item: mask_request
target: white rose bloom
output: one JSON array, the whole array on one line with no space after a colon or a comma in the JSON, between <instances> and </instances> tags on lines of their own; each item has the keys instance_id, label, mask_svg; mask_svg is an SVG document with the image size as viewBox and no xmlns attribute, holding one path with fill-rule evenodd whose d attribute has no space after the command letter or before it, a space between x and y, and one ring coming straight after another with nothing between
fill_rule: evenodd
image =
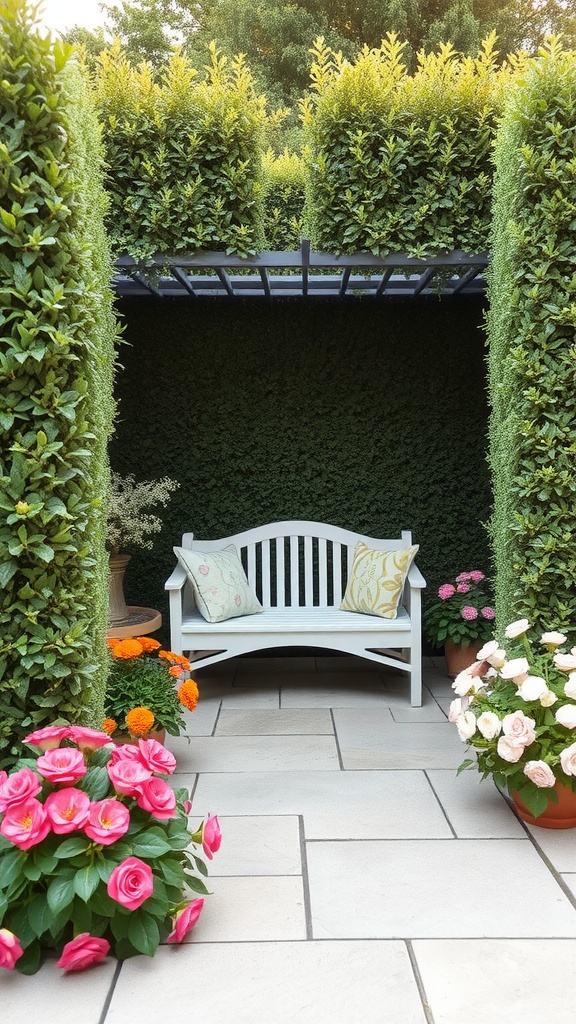
<instances>
[{"instance_id":1,"label":"white rose bloom","mask_svg":"<svg viewBox=\"0 0 576 1024\"><path fill-rule=\"evenodd\" d=\"M506 653L503 649L497 648L494 653L489 656L485 659L496 669L501 669L506 663Z\"/></svg>"},{"instance_id":2,"label":"white rose bloom","mask_svg":"<svg viewBox=\"0 0 576 1024\"><path fill-rule=\"evenodd\" d=\"M576 672L571 672L568 677L568 681L566 683L564 687L564 692L568 697L572 698L576 698Z\"/></svg>"},{"instance_id":3,"label":"white rose bloom","mask_svg":"<svg viewBox=\"0 0 576 1024\"><path fill-rule=\"evenodd\" d=\"M468 672L464 670L457 675L452 684L452 687L457 695L464 696L473 688L474 681Z\"/></svg>"},{"instance_id":4,"label":"white rose bloom","mask_svg":"<svg viewBox=\"0 0 576 1024\"><path fill-rule=\"evenodd\" d=\"M463 712L462 699L458 697L454 699L451 703L449 708L448 719L450 723L455 724L460 714L464 713Z\"/></svg>"},{"instance_id":5,"label":"white rose bloom","mask_svg":"<svg viewBox=\"0 0 576 1024\"><path fill-rule=\"evenodd\" d=\"M556 703L558 699L556 695L550 690L546 690L539 699L542 707L551 707Z\"/></svg>"},{"instance_id":6,"label":"white rose bloom","mask_svg":"<svg viewBox=\"0 0 576 1024\"><path fill-rule=\"evenodd\" d=\"M556 721L560 724L569 729L576 729L576 705L566 704L558 708L555 714Z\"/></svg>"},{"instance_id":7,"label":"white rose bloom","mask_svg":"<svg viewBox=\"0 0 576 1024\"><path fill-rule=\"evenodd\" d=\"M549 690L545 681L542 677L528 675L521 683L516 694L526 701L532 701L539 700Z\"/></svg>"},{"instance_id":8,"label":"white rose bloom","mask_svg":"<svg viewBox=\"0 0 576 1024\"><path fill-rule=\"evenodd\" d=\"M476 717L471 711L467 711L458 716L456 724L460 738L464 741L468 740L476 731Z\"/></svg>"},{"instance_id":9,"label":"white rose bloom","mask_svg":"<svg viewBox=\"0 0 576 1024\"><path fill-rule=\"evenodd\" d=\"M521 744L514 743L513 740L505 736L501 736L498 741L497 747L497 751L500 757L509 762L514 763L520 760L524 752L525 747Z\"/></svg>"},{"instance_id":10,"label":"white rose bloom","mask_svg":"<svg viewBox=\"0 0 576 1024\"><path fill-rule=\"evenodd\" d=\"M501 722L497 715L493 712L484 712L477 718L477 728L484 738L488 740L494 739L501 731Z\"/></svg>"},{"instance_id":11,"label":"white rose bloom","mask_svg":"<svg viewBox=\"0 0 576 1024\"><path fill-rule=\"evenodd\" d=\"M556 778L548 764L541 760L536 761L530 761L526 763L523 770L525 775L539 788L550 788L554 786Z\"/></svg>"},{"instance_id":12,"label":"white rose bloom","mask_svg":"<svg viewBox=\"0 0 576 1024\"><path fill-rule=\"evenodd\" d=\"M565 774L574 776L576 773L576 743L563 750L560 754L560 760L561 766Z\"/></svg>"},{"instance_id":13,"label":"white rose bloom","mask_svg":"<svg viewBox=\"0 0 576 1024\"><path fill-rule=\"evenodd\" d=\"M541 642L542 644L558 646L566 642L568 638L563 634L556 631L551 631L543 634L541 638Z\"/></svg>"},{"instance_id":14,"label":"white rose bloom","mask_svg":"<svg viewBox=\"0 0 576 1024\"><path fill-rule=\"evenodd\" d=\"M511 639L518 637L527 632L530 627L530 622L526 619L521 619L509 624L505 629L505 634L506 638Z\"/></svg>"},{"instance_id":15,"label":"white rose bloom","mask_svg":"<svg viewBox=\"0 0 576 1024\"><path fill-rule=\"evenodd\" d=\"M498 642L495 640L491 640L486 643L477 653L477 658L479 661L488 660L490 656L494 654L498 649Z\"/></svg>"},{"instance_id":16,"label":"white rose bloom","mask_svg":"<svg viewBox=\"0 0 576 1024\"><path fill-rule=\"evenodd\" d=\"M568 654L564 654L557 651L554 655L553 660L555 665L559 670L569 672L576 670L576 656L574 653Z\"/></svg>"},{"instance_id":17,"label":"white rose bloom","mask_svg":"<svg viewBox=\"0 0 576 1024\"><path fill-rule=\"evenodd\" d=\"M505 679L519 680L523 681L524 677L528 676L529 670L529 664L527 658L521 657L507 662L500 670L500 675Z\"/></svg>"}]
</instances>

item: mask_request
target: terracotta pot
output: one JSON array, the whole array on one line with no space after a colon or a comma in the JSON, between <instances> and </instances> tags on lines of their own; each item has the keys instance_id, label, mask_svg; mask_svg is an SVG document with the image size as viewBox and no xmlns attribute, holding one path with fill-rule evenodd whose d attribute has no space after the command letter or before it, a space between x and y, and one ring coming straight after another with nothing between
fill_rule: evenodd
<instances>
[{"instance_id":1,"label":"terracotta pot","mask_svg":"<svg viewBox=\"0 0 576 1024\"><path fill-rule=\"evenodd\" d=\"M123 733L118 731L113 734L112 738L117 745L129 744L136 745L138 744L138 738L132 737L127 733ZM154 730L140 738L147 739L154 739L163 744L166 736L166 729L161 729L159 730Z\"/></svg>"},{"instance_id":2,"label":"terracotta pot","mask_svg":"<svg viewBox=\"0 0 576 1024\"><path fill-rule=\"evenodd\" d=\"M445 654L447 670L448 675L454 678L462 671L477 661L477 654L483 645L484 641L473 641L467 644L457 644L452 641L448 640L445 643Z\"/></svg>"},{"instance_id":3,"label":"terracotta pot","mask_svg":"<svg viewBox=\"0 0 576 1024\"><path fill-rule=\"evenodd\" d=\"M550 801L542 814L535 818L522 801L517 792L511 792L510 795L515 805L520 818L530 824L540 827L552 829L564 829L576 827L576 793L566 787L557 781L554 788L558 796L558 803Z\"/></svg>"}]
</instances>

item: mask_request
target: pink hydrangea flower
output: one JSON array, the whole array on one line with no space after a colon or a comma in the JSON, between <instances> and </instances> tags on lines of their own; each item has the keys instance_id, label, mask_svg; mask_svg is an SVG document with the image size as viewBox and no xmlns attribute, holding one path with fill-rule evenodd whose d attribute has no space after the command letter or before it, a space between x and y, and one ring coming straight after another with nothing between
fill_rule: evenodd
<instances>
[{"instance_id":1,"label":"pink hydrangea flower","mask_svg":"<svg viewBox=\"0 0 576 1024\"><path fill-rule=\"evenodd\" d=\"M151 867L136 857L132 856L125 860L113 870L107 884L107 890L110 897L123 906L130 910L137 910L153 893L153 877Z\"/></svg>"},{"instance_id":2,"label":"pink hydrangea flower","mask_svg":"<svg viewBox=\"0 0 576 1024\"><path fill-rule=\"evenodd\" d=\"M174 927L172 931L165 941L168 943L181 943L190 930L194 927L201 913L204 901L201 897L193 901L182 910L177 913L173 919Z\"/></svg>"},{"instance_id":3,"label":"pink hydrangea flower","mask_svg":"<svg viewBox=\"0 0 576 1024\"><path fill-rule=\"evenodd\" d=\"M57 966L68 972L72 971L81 970L98 963L105 958L110 948L110 943L105 939L92 936L87 931L78 935L72 940L65 944L60 958L57 962Z\"/></svg>"},{"instance_id":4,"label":"pink hydrangea flower","mask_svg":"<svg viewBox=\"0 0 576 1024\"><path fill-rule=\"evenodd\" d=\"M23 955L23 950L19 940L16 935L7 929L1 927L0 932L0 967L10 970L14 969L15 963Z\"/></svg>"},{"instance_id":5,"label":"pink hydrangea flower","mask_svg":"<svg viewBox=\"0 0 576 1024\"><path fill-rule=\"evenodd\" d=\"M109 798L95 802L90 805L84 829L85 834L91 839L102 845L109 845L113 843L126 833L130 824L130 814L128 808L115 798Z\"/></svg>"},{"instance_id":6,"label":"pink hydrangea flower","mask_svg":"<svg viewBox=\"0 0 576 1024\"><path fill-rule=\"evenodd\" d=\"M445 584L440 587L438 591L438 595L441 600L447 600L453 596L456 592L456 588L451 584Z\"/></svg>"},{"instance_id":7,"label":"pink hydrangea flower","mask_svg":"<svg viewBox=\"0 0 576 1024\"><path fill-rule=\"evenodd\" d=\"M202 837L202 843L204 852L209 859L213 859L213 854L219 850L221 843L222 836L217 816L211 816L206 819L203 830Z\"/></svg>"},{"instance_id":8,"label":"pink hydrangea flower","mask_svg":"<svg viewBox=\"0 0 576 1024\"><path fill-rule=\"evenodd\" d=\"M484 606L480 611L481 616L485 619L489 620L493 620L495 617L495 609L490 606Z\"/></svg>"},{"instance_id":9,"label":"pink hydrangea flower","mask_svg":"<svg viewBox=\"0 0 576 1024\"><path fill-rule=\"evenodd\" d=\"M458 593L460 593L464 594L469 592L471 588L469 584L465 582L463 582L458 584L457 588L456 588Z\"/></svg>"},{"instance_id":10,"label":"pink hydrangea flower","mask_svg":"<svg viewBox=\"0 0 576 1024\"><path fill-rule=\"evenodd\" d=\"M485 575L479 570L474 570L469 573L469 578L472 582L477 584L481 582L485 579Z\"/></svg>"},{"instance_id":11,"label":"pink hydrangea flower","mask_svg":"<svg viewBox=\"0 0 576 1024\"><path fill-rule=\"evenodd\" d=\"M86 774L87 768L82 752L74 747L51 749L37 759L37 769L44 778L55 784L70 784L75 782Z\"/></svg>"},{"instance_id":12,"label":"pink hydrangea flower","mask_svg":"<svg viewBox=\"0 0 576 1024\"><path fill-rule=\"evenodd\" d=\"M471 573L465 572L460 574L456 577L456 583L460 583L469 581L471 578Z\"/></svg>"},{"instance_id":13,"label":"pink hydrangea flower","mask_svg":"<svg viewBox=\"0 0 576 1024\"><path fill-rule=\"evenodd\" d=\"M464 605L461 610L461 614L462 618L468 621L475 621L478 617L478 610L474 606L468 605Z\"/></svg>"},{"instance_id":14,"label":"pink hydrangea flower","mask_svg":"<svg viewBox=\"0 0 576 1024\"><path fill-rule=\"evenodd\" d=\"M57 834L65 834L82 828L87 820L90 806L90 799L86 793L76 788L68 786L50 794L44 804L53 832Z\"/></svg>"},{"instance_id":15,"label":"pink hydrangea flower","mask_svg":"<svg viewBox=\"0 0 576 1024\"><path fill-rule=\"evenodd\" d=\"M0 825L0 834L24 851L43 841L51 830L50 822L44 806L34 798L30 798L25 802L8 808Z\"/></svg>"}]
</instances>

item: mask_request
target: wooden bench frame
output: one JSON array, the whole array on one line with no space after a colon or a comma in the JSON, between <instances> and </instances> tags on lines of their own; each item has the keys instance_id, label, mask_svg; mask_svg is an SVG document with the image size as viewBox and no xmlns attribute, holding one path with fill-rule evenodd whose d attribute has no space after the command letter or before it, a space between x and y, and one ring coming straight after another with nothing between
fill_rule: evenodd
<instances>
[{"instance_id":1,"label":"wooden bench frame","mask_svg":"<svg viewBox=\"0 0 576 1024\"><path fill-rule=\"evenodd\" d=\"M399 539L377 539L334 526L309 521L286 521L269 524L216 540L197 540L191 532L183 535L181 547L214 553L233 543L240 553L249 582L265 609L263 613L233 618L219 623L208 623L195 608L193 590L184 568L178 565L164 586L169 593L171 648L178 653L186 653L197 668L253 651L282 647L319 647L359 656L410 674L411 705L417 707L422 705L421 642L421 590L427 585L414 563L408 574L396 620L339 610L356 544L360 541L377 550L396 550L412 544L411 532L403 530Z\"/></svg>"}]
</instances>

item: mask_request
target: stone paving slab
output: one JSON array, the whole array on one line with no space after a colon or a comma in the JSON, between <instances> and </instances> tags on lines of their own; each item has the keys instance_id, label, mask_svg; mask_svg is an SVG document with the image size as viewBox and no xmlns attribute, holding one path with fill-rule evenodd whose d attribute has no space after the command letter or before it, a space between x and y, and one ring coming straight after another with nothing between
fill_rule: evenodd
<instances>
[{"instance_id":1,"label":"stone paving slab","mask_svg":"<svg viewBox=\"0 0 576 1024\"><path fill-rule=\"evenodd\" d=\"M48 957L36 975L25 976L16 971L1 970L0 975L0 1019L3 1024L30 1024L34 1020L46 1024L99 1024L104 1004L112 984L117 964L115 959L109 958L85 972L67 973L56 967L56 958Z\"/></svg>"},{"instance_id":2,"label":"stone paving slab","mask_svg":"<svg viewBox=\"0 0 576 1024\"><path fill-rule=\"evenodd\" d=\"M452 838L452 832L424 773L419 771L401 772L341 772L304 771L291 773L277 772L253 772L246 774L222 773L201 775L194 796L194 810L200 817L209 812L227 815L303 815L306 839L431 838ZM185 776L178 777L182 785L187 785Z\"/></svg>"},{"instance_id":3,"label":"stone paving slab","mask_svg":"<svg viewBox=\"0 0 576 1024\"><path fill-rule=\"evenodd\" d=\"M186 938L185 943L306 940L306 923L302 879L298 876L217 877L211 875L207 883L211 895L207 897L203 912L197 924Z\"/></svg>"},{"instance_id":4,"label":"stone paving slab","mask_svg":"<svg viewBox=\"0 0 576 1024\"><path fill-rule=\"evenodd\" d=\"M244 711L224 710L220 713L215 735L254 735L325 734L334 735L334 729L330 709L319 709L269 710L248 710Z\"/></svg>"},{"instance_id":5,"label":"stone paving slab","mask_svg":"<svg viewBox=\"0 0 576 1024\"><path fill-rule=\"evenodd\" d=\"M408 769L457 768L464 758L464 747L454 726L446 721L430 723L413 722L399 723L394 721L389 709L385 708L367 710L358 708L338 708L334 709L334 719L344 768L348 770L369 769Z\"/></svg>"},{"instance_id":6,"label":"stone paving slab","mask_svg":"<svg viewBox=\"0 0 576 1024\"><path fill-rule=\"evenodd\" d=\"M530 841L526 840L459 841L319 842L306 844L314 938L361 938L552 937L576 937L576 909L543 863Z\"/></svg>"},{"instance_id":7,"label":"stone paving slab","mask_svg":"<svg viewBox=\"0 0 576 1024\"><path fill-rule=\"evenodd\" d=\"M218 814L223 838L222 845L209 866L210 876L261 875L290 875L302 873L299 820L297 815L257 816L225 816ZM190 820L194 828L198 826L199 820L191 813Z\"/></svg>"},{"instance_id":8,"label":"stone paving slab","mask_svg":"<svg viewBox=\"0 0 576 1024\"><path fill-rule=\"evenodd\" d=\"M386 708L389 700L394 700L394 694L387 695L384 682L375 674L367 672L359 672L352 676L341 675L342 681L341 685L334 677L326 676L326 685L318 684L318 674L314 675L314 680L308 683L295 680L290 685L281 684L281 705L282 709L300 708ZM409 687L406 686L404 701L409 704Z\"/></svg>"},{"instance_id":9,"label":"stone paving slab","mask_svg":"<svg viewBox=\"0 0 576 1024\"><path fill-rule=\"evenodd\" d=\"M414 941L413 949L435 1024L571 1024L576 1018L576 941L557 939L499 939L487 941L468 939L465 940Z\"/></svg>"},{"instance_id":10,"label":"stone paving slab","mask_svg":"<svg viewBox=\"0 0 576 1024\"><path fill-rule=\"evenodd\" d=\"M434 790L457 837L462 839L479 838L526 838L526 831L503 796L490 779L482 781L481 775L475 770L465 771L458 776L453 770L431 770L426 773Z\"/></svg>"},{"instance_id":11,"label":"stone paving slab","mask_svg":"<svg viewBox=\"0 0 576 1024\"><path fill-rule=\"evenodd\" d=\"M339 763L334 736L315 736L312 743L309 736L237 736L193 737L190 744L185 736L171 737L170 749L176 757L178 774L196 773L270 771L339 770Z\"/></svg>"},{"instance_id":12,"label":"stone paving slab","mask_svg":"<svg viewBox=\"0 0 576 1024\"><path fill-rule=\"evenodd\" d=\"M576 872L576 829L567 829L555 830L526 824L526 828L537 845L556 871L569 873Z\"/></svg>"},{"instance_id":13,"label":"stone paving slab","mask_svg":"<svg viewBox=\"0 0 576 1024\"><path fill-rule=\"evenodd\" d=\"M155 1024L169 1019L176 1024L197 1020L212 1024L333 1024L346 1021L355 1024L426 1024L408 953L403 942L312 942L193 944L160 949L154 959L139 957L124 962L106 1019L106 1024Z\"/></svg>"}]
</instances>

